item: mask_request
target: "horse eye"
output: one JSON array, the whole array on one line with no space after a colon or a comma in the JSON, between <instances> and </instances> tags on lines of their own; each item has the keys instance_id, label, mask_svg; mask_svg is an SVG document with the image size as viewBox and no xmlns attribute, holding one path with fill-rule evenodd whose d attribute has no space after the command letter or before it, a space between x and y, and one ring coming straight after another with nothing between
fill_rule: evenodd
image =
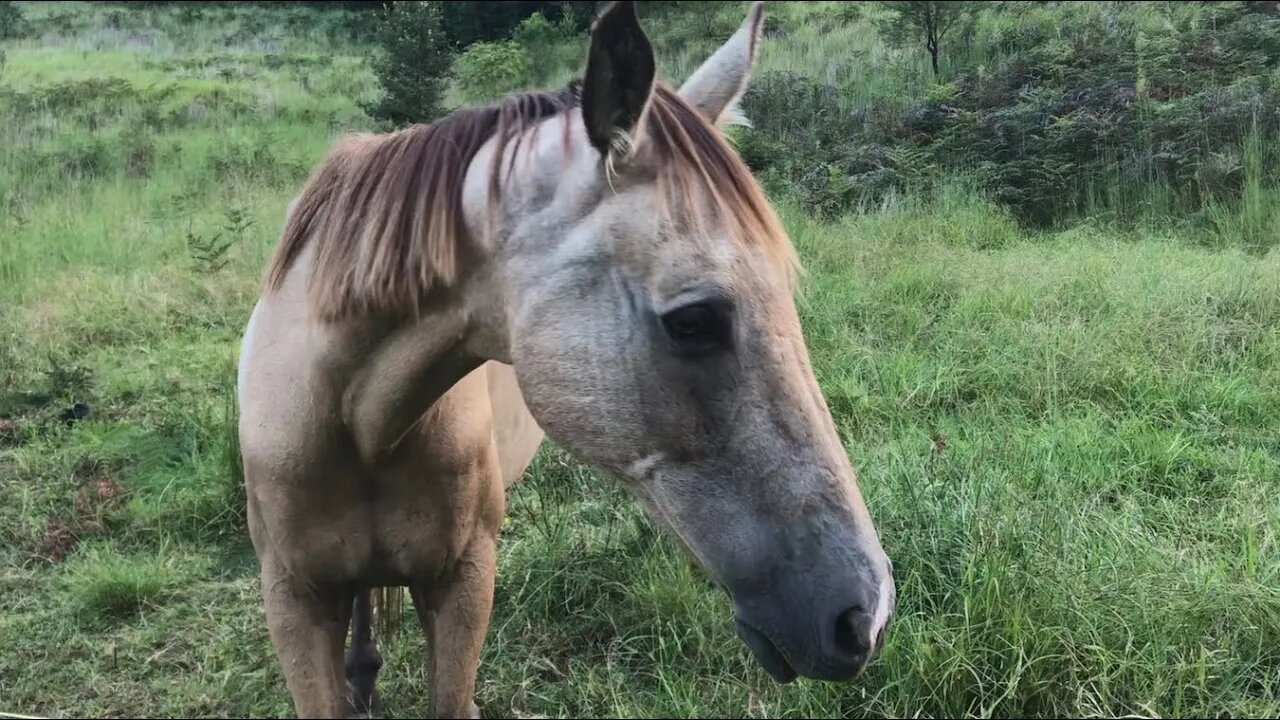
<instances>
[{"instance_id":1,"label":"horse eye","mask_svg":"<svg viewBox=\"0 0 1280 720\"><path fill-rule=\"evenodd\" d=\"M710 304L699 303L678 308L665 314L662 319L666 332L682 351L700 353L709 351L726 344L728 340L728 321L724 314Z\"/></svg>"}]
</instances>

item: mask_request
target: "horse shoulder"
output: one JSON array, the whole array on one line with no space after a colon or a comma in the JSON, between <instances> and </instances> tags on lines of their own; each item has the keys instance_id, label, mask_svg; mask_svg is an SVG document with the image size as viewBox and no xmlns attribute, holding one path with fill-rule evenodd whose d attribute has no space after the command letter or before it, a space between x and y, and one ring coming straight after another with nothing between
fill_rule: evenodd
<instances>
[{"instance_id":1,"label":"horse shoulder","mask_svg":"<svg viewBox=\"0 0 1280 720\"><path fill-rule=\"evenodd\" d=\"M485 366L489 388L489 402L493 420L494 441L502 470L504 487L509 488L523 475L543 442L545 434L532 415L524 401L514 369L508 364L490 361Z\"/></svg>"}]
</instances>

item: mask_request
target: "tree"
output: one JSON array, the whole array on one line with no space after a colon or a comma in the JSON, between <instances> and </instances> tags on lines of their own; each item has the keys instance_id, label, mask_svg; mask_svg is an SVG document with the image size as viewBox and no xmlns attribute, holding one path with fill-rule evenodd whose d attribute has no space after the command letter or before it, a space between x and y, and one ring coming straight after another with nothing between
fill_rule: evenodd
<instances>
[{"instance_id":1,"label":"tree","mask_svg":"<svg viewBox=\"0 0 1280 720\"><path fill-rule=\"evenodd\" d=\"M447 0L443 28L455 49L462 49L473 43L481 41L501 41L509 38L513 30L525 19L534 13L540 13L550 21L555 22L567 15L571 16L573 24L584 30L588 27L596 12L598 3L594 1L526 1L482 2Z\"/></svg>"},{"instance_id":2,"label":"tree","mask_svg":"<svg viewBox=\"0 0 1280 720\"><path fill-rule=\"evenodd\" d=\"M940 75L939 62L942 40L949 35L966 36L971 32L982 6L981 2L938 1L898 1L880 3L889 12L877 22L888 43L901 47L923 40L930 57L934 76Z\"/></svg>"},{"instance_id":3,"label":"tree","mask_svg":"<svg viewBox=\"0 0 1280 720\"><path fill-rule=\"evenodd\" d=\"M1243 4L1246 12L1251 13L1276 15L1280 13L1280 1L1274 0L1246 0Z\"/></svg>"},{"instance_id":4,"label":"tree","mask_svg":"<svg viewBox=\"0 0 1280 720\"><path fill-rule=\"evenodd\" d=\"M433 121L443 114L442 100L452 60L443 26L442 2L415 1L392 1L382 13L374 35L380 52L370 65L384 91L384 95L377 103L364 109L371 117L386 120L396 125Z\"/></svg>"},{"instance_id":5,"label":"tree","mask_svg":"<svg viewBox=\"0 0 1280 720\"><path fill-rule=\"evenodd\" d=\"M13 2L6 0L0 2L0 40L22 37L26 33L26 25L20 8Z\"/></svg>"}]
</instances>

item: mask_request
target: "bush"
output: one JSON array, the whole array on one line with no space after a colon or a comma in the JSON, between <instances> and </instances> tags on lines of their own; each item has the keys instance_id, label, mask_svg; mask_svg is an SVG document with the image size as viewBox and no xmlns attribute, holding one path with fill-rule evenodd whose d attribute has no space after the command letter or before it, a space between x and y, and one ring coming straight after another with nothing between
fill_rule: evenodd
<instances>
[{"instance_id":1,"label":"bush","mask_svg":"<svg viewBox=\"0 0 1280 720\"><path fill-rule=\"evenodd\" d=\"M898 120L875 106L852 107L834 87L790 72L765 72L753 83L743 100L743 110L753 125L739 139L739 151L750 168L761 173L763 182L772 190L781 190L796 195L810 211L820 215L837 214L857 207L877 204L910 188L918 190L933 179L936 169L920 150L896 144L893 131Z\"/></svg>"},{"instance_id":2,"label":"bush","mask_svg":"<svg viewBox=\"0 0 1280 720\"><path fill-rule=\"evenodd\" d=\"M513 38L528 54L532 82L541 85L547 83L560 72L567 71L573 73L580 69L585 56L582 33L572 18L565 16L553 24L541 13L534 13L523 20L513 33Z\"/></svg>"},{"instance_id":3,"label":"bush","mask_svg":"<svg viewBox=\"0 0 1280 720\"><path fill-rule=\"evenodd\" d=\"M20 8L10 0L0 0L0 40L17 38L26 35L29 29L26 23Z\"/></svg>"},{"instance_id":4,"label":"bush","mask_svg":"<svg viewBox=\"0 0 1280 720\"><path fill-rule=\"evenodd\" d=\"M364 108L371 117L387 121L396 126L420 122L430 122L444 114L442 99L451 60L443 28L443 13L440 2L397 1L389 4L376 24L375 37L380 51L372 63L372 69L384 92L383 97L377 102Z\"/></svg>"},{"instance_id":5,"label":"bush","mask_svg":"<svg viewBox=\"0 0 1280 720\"><path fill-rule=\"evenodd\" d=\"M887 1L880 3L888 13L878 18L877 24L886 41L894 47L924 49L930 57L932 70L935 76L940 75L940 62L944 44L954 40L963 45L967 43L973 32L979 14L983 9L983 3L952 0L944 2L936 0Z\"/></svg>"},{"instance_id":6,"label":"bush","mask_svg":"<svg viewBox=\"0 0 1280 720\"><path fill-rule=\"evenodd\" d=\"M480 42L474 43L456 59L454 69L460 91L467 100L473 102L484 102L525 87L530 83L531 67L527 54L518 43L508 41L500 43Z\"/></svg>"},{"instance_id":7,"label":"bush","mask_svg":"<svg viewBox=\"0 0 1280 720\"><path fill-rule=\"evenodd\" d=\"M755 125L740 141L741 154L771 188L796 193L813 212L836 213L882 202L900 193L934 192L939 177L960 173L1026 226L1051 226L1084 215L1106 214L1119 221L1170 213L1192 214L1209 205L1239 202L1249 188L1280 184L1274 140L1280 132L1280 16L1248 12L1235 3L1221 3L1171 17L1140 31L1143 9L1117 5L1103 13L1053 14L1050 22L1003 22L984 40L989 56L967 67L955 68L955 80L930 87L924 98L904 106L896 97L872 98L854 105L835 86L788 73L763 73L744 98L744 111ZM1263 139L1247 150L1244 143L1253 132ZM1246 168L1258 168L1250 181Z\"/></svg>"},{"instance_id":8,"label":"bush","mask_svg":"<svg viewBox=\"0 0 1280 720\"><path fill-rule=\"evenodd\" d=\"M1207 201L1240 195L1243 185L1237 163L1223 160L1237 154L1246 137L1255 130L1270 138L1280 131L1280 117L1273 111L1280 97L1275 69L1280 66L1280 18L1244 15L1231 6L1208 7L1194 22L1174 23L1167 34L1142 39L1128 16L1090 16L1054 37L1010 43L1018 48L985 71L966 70L941 97L927 100L910 112L905 127L936 160L976 169L979 183L1026 224L1050 225L1077 211L1095 209L1104 195L1114 208L1135 207L1154 187L1169 192L1171 204L1188 210Z\"/></svg>"},{"instance_id":9,"label":"bush","mask_svg":"<svg viewBox=\"0 0 1280 720\"><path fill-rule=\"evenodd\" d=\"M579 30L587 28L595 14L598 3L593 1L545 2L451 2L444 19L444 30L454 48L463 48L480 41L499 41L509 39L513 30L532 14L538 13L552 21L563 20Z\"/></svg>"}]
</instances>

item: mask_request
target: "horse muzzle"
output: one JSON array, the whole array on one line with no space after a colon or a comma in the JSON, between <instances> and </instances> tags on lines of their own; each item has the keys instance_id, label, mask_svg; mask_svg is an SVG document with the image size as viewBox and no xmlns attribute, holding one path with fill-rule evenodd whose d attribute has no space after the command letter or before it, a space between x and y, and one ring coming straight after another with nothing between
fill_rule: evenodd
<instances>
[{"instance_id":1,"label":"horse muzzle","mask_svg":"<svg viewBox=\"0 0 1280 720\"><path fill-rule=\"evenodd\" d=\"M884 563L885 573L854 572L843 585L844 592L801 593L792 591L740 599L735 602L735 628L739 637L752 652L760 666L778 683L789 683L801 676L821 681L846 682L857 679L883 646L897 596L890 565Z\"/></svg>"}]
</instances>

